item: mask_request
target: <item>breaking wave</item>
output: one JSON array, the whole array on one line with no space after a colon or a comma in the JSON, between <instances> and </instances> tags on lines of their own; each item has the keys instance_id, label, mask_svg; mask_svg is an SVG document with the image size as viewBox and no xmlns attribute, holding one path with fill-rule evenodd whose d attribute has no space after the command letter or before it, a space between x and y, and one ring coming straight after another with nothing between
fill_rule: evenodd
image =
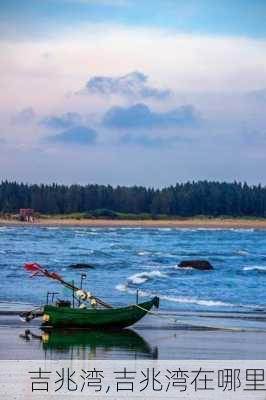
<instances>
[{"instance_id":1,"label":"breaking wave","mask_svg":"<svg viewBox=\"0 0 266 400\"><path fill-rule=\"evenodd\" d=\"M235 307L240 306L236 304L219 301L212 300L208 300L196 298L183 296L172 296L162 295L159 293L153 293L148 291L144 291L140 290L138 294L142 297L158 295L159 296L161 300L178 303L183 304L192 304L209 307ZM118 284L115 288L119 291L126 292L130 294L136 294L136 291L134 289L130 288L125 284Z\"/></svg>"},{"instance_id":2,"label":"breaking wave","mask_svg":"<svg viewBox=\"0 0 266 400\"><path fill-rule=\"evenodd\" d=\"M266 274L266 266L247 266L243 268L243 271L250 271L265 272Z\"/></svg>"},{"instance_id":3,"label":"breaking wave","mask_svg":"<svg viewBox=\"0 0 266 400\"><path fill-rule=\"evenodd\" d=\"M185 271L193 270L196 271L196 269L192 267L188 267L184 268L178 266L180 265L176 264L172 266L172 269L176 270Z\"/></svg>"},{"instance_id":4,"label":"breaking wave","mask_svg":"<svg viewBox=\"0 0 266 400\"><path fill-rule=\"evenodd\" d=\"M253 228L230 228L229 230L234 232L245 233L249 232L253 232L256 230Z\"/></svg>"},{"instance_id":5,"label":"breaking wave","mask_svg":"<svg viewBox=\"0 0 266 400\"><path fill-rule=\"evenodd\" d=\"M248 256L252 254L247 251L243 250L238 250L236 253L236 254L244 256Z\"/></svg>"},{"instance_id":6,"label":"breaking wave","mask_svg":"<svg viewBox=\"0 0 266 400\"><path fill-rule=\"evenodd\" d=\"M98 232L94 231L75 231L75 235L78 237L82 237L91 236L89 235L95 236L99 234Z\"/></svg>"},{"instance_id":7,"label":"breaking wave","mask_svg":"<svg viewBox=\"0 0 266 400\"><path fill-rule=\"evenodd\" d=\"M144 256L152 254L148 251L141 251L137 253L139 256Z\"/></svg>"},{"instance_id":8,"label":"breaking wave","mask_svg":"<svg viewBox=\"0 0 266 400\"><path fill-rule=\"evenodd\" d=\"M131 283L136 285L138 284L142 284L151 279L156 278L166 278L167 276L167 275L157 270L153 270L155 271L147 272L143 272L135 274L129 277L128 280Z\"/></svg>"}]
</instances>

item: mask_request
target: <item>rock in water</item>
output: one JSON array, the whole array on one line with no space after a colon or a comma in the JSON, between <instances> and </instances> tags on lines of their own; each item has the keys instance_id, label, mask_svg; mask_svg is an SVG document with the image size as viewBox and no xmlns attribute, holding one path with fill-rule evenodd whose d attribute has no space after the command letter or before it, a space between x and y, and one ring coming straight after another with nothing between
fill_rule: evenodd
<instances>
[{"instance_id":1,"label":"rock in water","mask_svg":"<svg viewBox=\"0 0 266 400\"><path fill-rule=\"evenodd\" d=\"M69 265L69 268L78 269L94 269L95 267L94 265L86 263L75 263L77 264L73 264Z\"/></svg>"},{"instance_id":2,"label":"rock in water","mask_svg":"<svg viewBox=\"0 0 266 400\"><path fill-rule=\"evenodd\" d=\"M178 264L179 268L192 268L200 270L212 270L214 269L212 265L208 262L210 261L202 260L186 260L188 261L183 261Z\"/></svg>"}]
</instances>

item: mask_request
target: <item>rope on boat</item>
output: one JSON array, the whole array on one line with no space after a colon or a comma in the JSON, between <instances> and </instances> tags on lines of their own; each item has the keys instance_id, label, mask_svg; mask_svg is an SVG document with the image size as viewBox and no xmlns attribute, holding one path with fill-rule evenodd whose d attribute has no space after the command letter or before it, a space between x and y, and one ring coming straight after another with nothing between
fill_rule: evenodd
<instances>
[{"instance_id":1,"label":"rope on boat","mask_svg":"<svg viewBox=\"0 0 266 400\"><path fill-rule=\"evenodd\" d=\"M257 330L255 329L241 328L235 328L217 327L209 325L201 325L190 323L184 322L186 321L179 320L176 318L169 317L168 315L158 312L154 312L146 309L140 305L136 304L135 306L149 314L156 317L169 320L176 324L188 325L199 328L199 327L225 331L234 332L257 332Z\"/></svg>"}]
</instances>

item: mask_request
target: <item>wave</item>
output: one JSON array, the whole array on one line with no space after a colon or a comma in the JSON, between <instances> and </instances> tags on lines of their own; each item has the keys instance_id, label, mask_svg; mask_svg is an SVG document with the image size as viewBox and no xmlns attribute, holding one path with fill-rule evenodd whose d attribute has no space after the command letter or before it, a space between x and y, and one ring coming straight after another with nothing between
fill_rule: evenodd
<instances>
[{"instance_id":1,"label":"wave","mask_svg":"<svg viewBox=\"0 0 266 400\"><path fill-rule=\"evenodd\" d=\"M244 256L260 257L264 258L265 256L266 258L266 254L254 252L250 252L245 250L238 250L234 253L236 254Z\"/></svg>"},{"instance_id":2,"label":"wave","mask_svg":"<svg viewBox=\"0 0 266 400\"><path fill-rule=\"evenodd\" d=\"M229 231L238 232L242 233L241 232L245 233L246 232L254 232L255 230L255 228L235 228L217 227L203 227L185 228L182 227L178 228L174 228L177 230L191 232L198 232L203 231L210 232L208 231L220 232Z\"/></svg>"},{"instance_id":3,"label":"wave","mask_svg":"<svg viewBox=\"0 0 266 400\"><path fill-rule=\"evenodd\" d=\"M143 272L135 274L129 277L128 280L131 283L136 285L138 284L142 284L149 280L157 277L160 278L166 278L167 276L167 275L157 270L153 270L155 271L147 272Z\"/></svg>"},{"instance_id":4,"label":"wave","mask_svg":"<svg viewBox=\"0 0 266 400\"><path fill-rule=\"evenodd\" d=\"M185 271L192 270L196 271L196 269L191 267L189 267L183 268L178 266L180 265L176 264L170 267L175 270Z\"/></svg>"},{"instance_id":5,"label":"wave","mask_svg":"<svg viewBox=\"0 0 266 400\"><path fill-rule=\"evenodd\" d=\"M119 227L115 229L117 229L126 231L131 230L143 230L147 229L145 227L137 226L134 226L130 227Z\"/></svg>"},{"instance_id":6,"label":"wave","mask_svg":"<svg viewBox=\"0 0 266 400\"><path fill-rule=\"evenodd\" d=\"M75 236L80 237L82 237L91 236L89 235L94 236L99 235L99 233L94 231L86 231L88 232L84 231L82 232L78 231L75 231Z\"/></svg>"},{"instance_id":7,"label":"wave","mask_svg":"<svg viewBox=\"0 0 266 400\"><path fill-rule=\"evenodd\" d=\"M194 304L202 306L213 307L219 307L217 306L224 307L232 307L237 306L237 305L220 301L210 300L200 299L191 297L175 296L170 296L164 295L159 297L163 300L164 300L172 302L190 304Z\"/></svg>"},{"instance_id":8,"label":"wave","mask_svg":"<svg viewBox=\"0 0 266 400\"><path fill-rule=\"evenodd\" d=\"M243 233L250 232L254 232L255 230L255 228L231 228L228 230L235 232Z\"/></svg>"},{"instance_id":9,"label":"wave","mask_svg":"<svg viewBox=\"0 0 266 400\"><path fill-rule=\"evenodd\" d=\"M194 229L197 231L222 231L226 230L226 228L210 227L205 227L207 228L201 227L197 228Z\"/></svg>"},{"instance_id":10,"label":"wave","mask_svg":"<svg viewBox=\"0 0 266 400\"><path fill-rule=\"evenodd\" d=\"M252 254L247 251L243 250L239 250L235 252L237 253L235 254L246 256L248 256Z\"/></svg>"},{"instance_id":11,"label":"wave","mask_svg":"<svg viewBox=\"0 0 266 400\"><path fill-rule=\"evenodd\" d=\"M221 301L217 300L209 300L183 296L173 296L163 295L159 293L155 293L147 291L143 291L141 290L139 291L138 292L139 296L143 297L150 296L155 296L155 295L159 296L161 300L183 304L193 304L208 307L239 307L239 305L231 303ZM116 287L117 290L131 294L136 294L136 291L131 288L130 288L125 284L118 284Z\"/></svg>"},{"instance_id":12,"label":"wave","mask_svg":"<svg viewBox=\"0 0 266 400\"><path fill-rule=\"evenodd\" d=\"M247 266L243 268L243 271L253 271L262 272L266 272L266 266L260 266L254 265L256 266Z\"/></svg>"},{"instance_id":13,"label":"wave","mask_svg":"<svg viewBox=\"0 0 266 400\"><path fill-rule=\"evenodd\" d=\"M137 253L139 256L146 256L151 254L151 252L149 251L141 251Z\"/></svg>"},{"instance_id":14,"label":"wave","mask_svg":"<svg viewBox=\"0 0 266 400\"><path fill-rule=\"evenodd\" d=\"M123 292L128 291L128 292L129 293L130 293L130 289L129 292L128 290L128 286L125 284L117 284L115 288L119 291L123 291ZM135 291L133 291L134 293L135 295Z\"/></svg>"}]
</instances>

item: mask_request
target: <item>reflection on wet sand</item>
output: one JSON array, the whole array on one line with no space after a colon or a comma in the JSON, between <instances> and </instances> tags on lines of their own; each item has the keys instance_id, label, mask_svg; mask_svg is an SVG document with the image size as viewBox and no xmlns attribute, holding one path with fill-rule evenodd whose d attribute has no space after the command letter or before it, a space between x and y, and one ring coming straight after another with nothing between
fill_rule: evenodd
<instances>
[{"instance_id":1,"label":"reflection on wet sand","mask_svg":"<svg viewBox=\"0 0 266 400\"><path fill-rule=\"evenodd\" d=\"M60 358L60 355L64 355L71 359L96 359L117 358L140 359L158 359L158 353L157 347L151 347L149 343L141 336L133 330L129 329L105 332L99 331L71 330L61 330L54 329L38 334L27 330L19 336L29 342L37 340L41 340L42 348L45 353L45 358Z\"/></svg>"}]
</instances>

